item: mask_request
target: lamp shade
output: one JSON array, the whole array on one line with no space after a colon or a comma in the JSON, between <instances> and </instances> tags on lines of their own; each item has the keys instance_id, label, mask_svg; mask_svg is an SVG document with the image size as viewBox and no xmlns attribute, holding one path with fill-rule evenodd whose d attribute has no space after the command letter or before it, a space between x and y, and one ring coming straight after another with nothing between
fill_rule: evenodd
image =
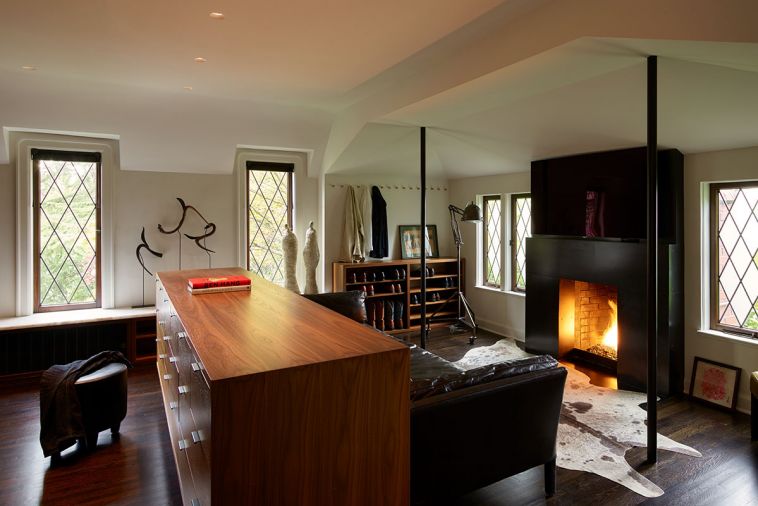
<instances>
[{"instance_id":1,"label":"lamp shade","mask_svg":"<svg viewBox=\"0 0 758 506\"><path fill-rule=\"evenodd\" d=\"M461 221L468 222L479 222L482 220L481 215L481 209L477 205L472 202L468 203L463 212L461 219Z\"/></svg>"}]
</instances>

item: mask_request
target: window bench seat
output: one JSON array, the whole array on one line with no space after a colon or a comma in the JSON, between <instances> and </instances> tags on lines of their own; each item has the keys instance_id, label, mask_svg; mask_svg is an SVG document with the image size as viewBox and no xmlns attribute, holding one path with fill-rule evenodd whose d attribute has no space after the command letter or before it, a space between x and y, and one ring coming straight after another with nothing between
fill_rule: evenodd
<instances>
[{"instance_id":1,"label":"window bench seat","mask_svg":"<svg viewBox=\"0 0 758 506\"><path fill-rule=\"evenodd\" d=\"M154 362L156 345L155 307L137 308L89 309L43 313L17 317L0 318L0 347L4 352L0 357L0 377L4 383L22 380L36 380L42 372L54 364L63 364L86 358L104 350L114 350L122 352L131 362Z\"/></svg>"}]
</instances>

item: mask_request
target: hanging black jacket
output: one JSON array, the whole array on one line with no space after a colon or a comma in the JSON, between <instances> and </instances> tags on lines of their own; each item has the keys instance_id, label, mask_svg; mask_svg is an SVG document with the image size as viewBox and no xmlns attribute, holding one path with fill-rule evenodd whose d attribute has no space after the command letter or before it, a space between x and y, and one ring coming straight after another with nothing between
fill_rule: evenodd
<instances>
[{"instance_id":1,"label":"hanging black jacket","mask_svg":"<svg viewBox=\"0 0 758 506\"><path fill-rule=\"evenodd\" d=\"M372 206L372 249L369 255L373 258L383 258L388 256L388 238L387 221L386 202L377 186L372 186L371 192Z\"/></svg>"}]
</instances>

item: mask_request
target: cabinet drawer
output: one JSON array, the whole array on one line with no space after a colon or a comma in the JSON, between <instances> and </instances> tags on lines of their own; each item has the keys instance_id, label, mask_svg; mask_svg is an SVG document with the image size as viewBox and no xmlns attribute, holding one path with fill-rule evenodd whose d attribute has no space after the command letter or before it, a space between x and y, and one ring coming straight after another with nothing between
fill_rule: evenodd
<instances>
[{"instance_id":1,"label":"cabinet drawer","mask_svg":"<svg viewBox=\"0 0 758 506\"><path fill-rule=\"evenodd\" d=\"M193 477L195 492L199 500L201 505L211 505L211 475L209 462L204 455L204 449L201 442L198 439L197 433L190 435L190 441L193 441L192 446L186 449L188 463Z\"/></svg>"},{"instance_id":2,"label":"cabinet drawer","mask_svg":"<svg viewBox=\"0 0 758 506\"><path fill-rule=\"evenodd\" d=\"M203 376L203 372L199 366L195 366L191 376L190 383L192 391L192 395L190 401L190 406L196 429L199 434L205 459L210 463L211 451L211 395L210 390Z\"/></svg>"}]
</instances>

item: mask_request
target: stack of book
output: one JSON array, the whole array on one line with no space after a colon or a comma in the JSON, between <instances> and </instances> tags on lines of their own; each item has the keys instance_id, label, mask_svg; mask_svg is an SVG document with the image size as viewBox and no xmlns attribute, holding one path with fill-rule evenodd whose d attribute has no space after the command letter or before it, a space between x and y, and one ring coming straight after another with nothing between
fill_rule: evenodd
<instances>
[{"instance_id":1,"label":"stack of book","mask_svg":"<svg viewBox=\"0 0 758 506\"><path fill-rule=\"evenodd\" d=\"M226 276L224 277L216 277L194 278L188 279L188 289L191 294L216 293L220 292L243 291L251 291L251 279L244 276Z\"/></svg>"}]
</instances>

